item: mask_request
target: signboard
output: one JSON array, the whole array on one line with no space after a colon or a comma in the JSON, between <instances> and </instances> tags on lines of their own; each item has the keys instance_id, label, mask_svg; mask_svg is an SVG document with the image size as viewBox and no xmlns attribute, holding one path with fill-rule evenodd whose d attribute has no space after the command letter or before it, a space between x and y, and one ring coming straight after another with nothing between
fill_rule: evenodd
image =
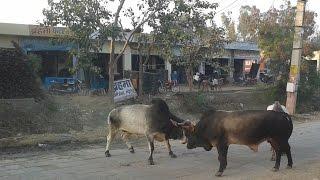
<instances>
[{"instance_id":1,"label":"signboard","mask_svg":"<svg viewBox=\"0 0 320 180\"><path fill-rule=\"evenodd\" d=\"M63 27L59 27L43 26L33 25L29 25L29 30L30 36L48 37L52 37L61 36L71 35L71 31L67 28Z\"/></svg>"},{"instance_id":2,"label":"signboard","mask_svg":"<svg viewBox=\"0 0 320 180\"><path fill-rule=\"evenodd\" d=\"M26 51L68 51L72 49L77 47L76 45L69 42L59 42L51 41L47 39L39 38L34 38L28 37L26 38L21 38L20 41L20 46Z\"/></svg>"},{"instance_id":3,"label":"signboard","mask_svg":"<svg viewBox=\"0 0 320 180\"><path fill-rule=\"evenodd\" d=\"M130 79L122 79L124 80L119 80L114 82L114 90L115 94L114 98L114 102L117 102L132 98L136 97L137 95L136 91L135 90Z\"/></svg>"},{"instance_id":4,"label":"signboard","mask_svg":"<svg viewBox=\"0 0 320 180\"><path fill-rule=\"evenodd\" d=\"M251 51L247 50L249 51L241 50L235 50L234 53L234 59L253 59L251 60L256 59L256 60L261 58L260 57L259 51ZM231 56L230 51L225 50L224 53L221 58L225 58L227 59L231 58Z\"/></svg>"},{"instance_id":5,"label":"signboard","mask_svg":"<svg viewBox=\"0 0 320 180\"><path fill-rule=\"evenodd\" d=\"M258 51L248 51L240 50L236 50L234 53L234 58L237 59L260 59L260 55Z\"/></svg>"}]
</instances>

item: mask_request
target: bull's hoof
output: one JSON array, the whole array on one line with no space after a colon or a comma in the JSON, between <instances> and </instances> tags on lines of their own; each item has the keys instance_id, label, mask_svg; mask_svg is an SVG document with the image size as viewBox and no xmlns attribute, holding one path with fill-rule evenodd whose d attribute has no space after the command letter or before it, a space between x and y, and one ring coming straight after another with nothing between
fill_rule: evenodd
<instances>
[{"instance_id":1,"label":"bull's hoof","mask_svg":"<svg viewBox=\"0 0 320 180\"><path fill-rule=\"evenodd\" d=\"M288 169L292 169L292 165L287 165L286 169L287 168Z\"/></svg>"},{"instance_id":2,"label":"bull's hoof","mask_svg":"<svg viewBox=\"0 0 320 180\"><path fill-rule=\"evenodd\" d=\"M154 165L154 161L149 159L148 161L149 165Z\"/></svg>"},{"instance_id":3,"label":"bull's hoof","mask_svg":"<svg viewBox=\"0 0 320 180\"><path fill-rule=\"evenodd\" d=\"M217 177L221 177L223 173L224 172L219 172L219 171L214 175Z\"/></svg>"},{"instance_id":4,"label":"bull's hoof","mask_svg":"<svg viewBox=\"0 0 320 180\"><path fill-rule=\"evenodd\" d=\"M173 158L177 158L177 157L173 152L169 152L170 157Z\"/></svg>"},{"instance_id":5,"label":"bull's hoof","mask_svg":"<svg viewBox=\"0 0 320 180\"><path fill-rule=\"evenodd\" d=\"M105 152L105 156L107 157L111 157L111 155L108 150L106 151Z\"/></svg>"},{"instance_id":6,"label":"bull's hoof","mask_svg":"<svg viewBox=\"0 0 320 180\"><path fill-rule=\"evenodd\" d=\"M134 148L132 147L130 148L129 149L130 154L131 153L135 153Z\"/></svg>"},{"instance_id":7,"label":"bull's hoof","mask_svg":"<svg viewBox=\"0 0 320 180\"><path fill-rule=\"evenodd\" d=\"M279 171L279 168L275 167L271 169L273 170L271 171L275 172Z\"/></svg>"}]
</instances>

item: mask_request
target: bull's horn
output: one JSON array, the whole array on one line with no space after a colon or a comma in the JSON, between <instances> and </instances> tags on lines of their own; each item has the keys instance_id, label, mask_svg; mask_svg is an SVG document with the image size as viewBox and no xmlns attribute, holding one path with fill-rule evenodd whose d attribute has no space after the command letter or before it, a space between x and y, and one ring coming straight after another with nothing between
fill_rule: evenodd
<instances>
[{"instance_id":1,"label":"bull's horn","mask_svg":"<svg viewBox=\"0 0 320 180\"><path fill-rule=\"evenodd\" d=\"M185 121L181 123L177 123L178 126L182 126L191 125L192 123L188 120L186 121Z\"/></svg>"}]
</instances>

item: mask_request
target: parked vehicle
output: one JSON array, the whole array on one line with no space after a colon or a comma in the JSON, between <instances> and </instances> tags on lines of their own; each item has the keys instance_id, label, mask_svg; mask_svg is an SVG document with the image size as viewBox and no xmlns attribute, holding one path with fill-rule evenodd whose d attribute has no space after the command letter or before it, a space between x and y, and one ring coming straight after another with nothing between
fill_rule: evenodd
<instances>
[{"instance_id":1,"label":"parked vehicle","mask_svg":"<svg viewBox=\"0 0 320 180\"><path fill-rule=\"evenodd\" d=\"M52 82L50 85L48 89L50 93L59 94L69 94L78 93L81 89L82 81L81 81L77 79L69 78L65 78L63 82L64 83L58 82L60 81Z\"/></svg>"}]
</instances>

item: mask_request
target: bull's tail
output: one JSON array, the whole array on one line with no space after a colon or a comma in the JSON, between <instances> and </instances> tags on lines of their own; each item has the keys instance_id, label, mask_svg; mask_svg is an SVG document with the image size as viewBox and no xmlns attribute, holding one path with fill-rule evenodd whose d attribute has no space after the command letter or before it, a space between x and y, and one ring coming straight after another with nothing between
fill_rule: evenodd
<instances>
[{"instance_id":1,"label":"bull's tail","mask_svg":"<svg viewBox=\"0 0 320 180\"><path fill-rule=\"evenodd\" d=\"M113 111L112 109L108 115L107 120L107 124L109 124L110 125L114 123L113 118L114 117L112 117L115 110L114 108Z\"/></svg>"},{"instance_id":2,"label":"bull's tail","mask_svg":"<svg viewBox=\"0 0 320 180\"><path fill-rule=\"evenodd\" d=\"M288 136L289 138L292 134L293 128L293 123L290 115L285 113L283 114L285 114L284 117L289 123L289 127Z\"/></svg>"}]
</instances>

